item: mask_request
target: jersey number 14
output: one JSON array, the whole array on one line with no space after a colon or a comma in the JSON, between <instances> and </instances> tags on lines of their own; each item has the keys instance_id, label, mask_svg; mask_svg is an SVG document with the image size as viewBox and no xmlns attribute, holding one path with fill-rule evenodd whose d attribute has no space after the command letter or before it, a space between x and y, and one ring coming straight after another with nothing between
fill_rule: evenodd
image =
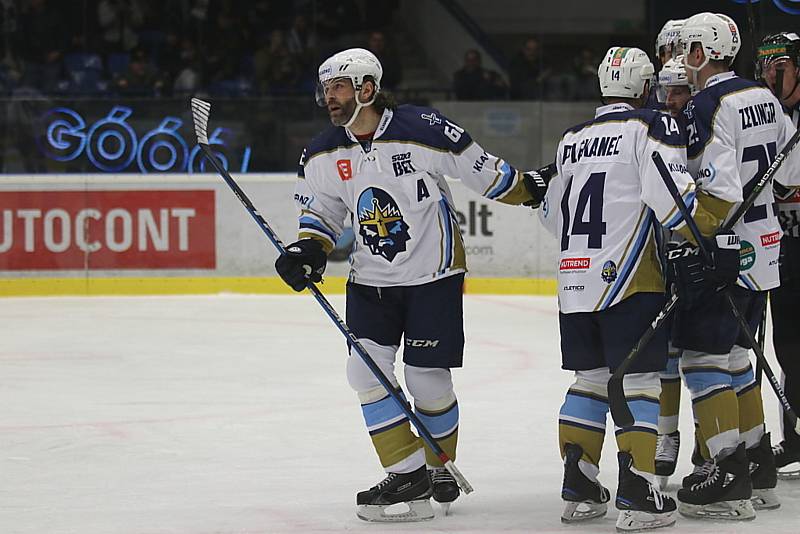
<instances>
[{"instance_id":1,"label":"jersey number 14","mask_svg":"<svg viewBox=\"0 0 800 534\"><path fill-rule=\"evenodd\" d=\"M575 219L571 221L569 203L573 181L569 181L561 201L562 226L561 241L561 252L569 249L570 236L583 235L588 236L588 248L595 249L602 249L602 238L606 233L606 223L603 219L603 201L606 172L597 172L591 174L579 192L576 206ZM587 207L588 205L588 219L586 219Z\"/></svg>"}]
</instances>

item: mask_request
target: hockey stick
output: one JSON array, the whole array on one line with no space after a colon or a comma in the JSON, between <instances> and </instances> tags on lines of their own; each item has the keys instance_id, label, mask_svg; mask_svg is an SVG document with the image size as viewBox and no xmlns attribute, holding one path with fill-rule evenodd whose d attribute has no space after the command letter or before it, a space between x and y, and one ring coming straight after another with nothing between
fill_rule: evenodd
<instances>
[{"instance_id":1,"label":"hockey stick","mask_svg":"<svg viewBox=\"0 0 800 534\"><path fill-rule=\"evenodd\" d=\"M317 301L348 341L351 346L412 423L421 437L443 463L445 467L452 475L466 495L471 493L473 488L415 414L405 400L400 397L401 388L395 388L388 379L315 284L309 283L308 288ZM237 196L246 209L280 254L286 254L285 246L237 183L219 162L208 145L207 128L210 114L211 104L197 98L191 98L191 106L195 129L199 144L206 158Z\"/></svg>"},{"instance_id":2,"label":"hockey stick","mask_svg":"<svg viewBox=\"0 0 800 534\"><path fill-rule=\"evenodd\" d=\"M647 344L657 330L675 309L678 298L677 294L673 294L670 299L656 316L650 326L643 334L637 343L613 373L608 383L608 399L612 417L616 425L623 428L632 426L634 422L633 416L627 404L623 384L624 375L635 360L643 347ZM736 224L753 205L757 198L800 140L800 129L798 129L788 141L756 184L749 195L728 219L728 223L723 227L729 230Z\"/></svg>"},{"instance_id":3,"label":"hockey stick","mask_svg":"<svg viewBox=\"0 0 800 534\"><path fill-rule=\"evenodd\" d=\"M767 293L767 297L765 303L761 316L757 331L757 342L762 352L764 351L765 345L766 328L767 318L767 309L769 305L769 293ZM755 380L758 386L761 386L763 369L760 360L756 359Z\"/></svg>"},{"instance_id":4,"label":"hockey stick","mask_svg":"<svg viewBox=\"0 0 800 534\"><path fill-rule=\"evenodd\" d=\"M723 293L733 314L739 323L741 329L755 353L757 360L761 365L764 374L769 380L777 397L781 404L791 425L796 431L800 433L800 423L785 394L777 378L771 368L764 353L747 321L741 313L733 298L729 289L724 289ZM660 154L654 150L652 157L661 176L683 217L688 227L698 244L698 248L707 264L712 264L712 258L709 251L689 209L685 204Z\"/></svg>"}]
</instances>

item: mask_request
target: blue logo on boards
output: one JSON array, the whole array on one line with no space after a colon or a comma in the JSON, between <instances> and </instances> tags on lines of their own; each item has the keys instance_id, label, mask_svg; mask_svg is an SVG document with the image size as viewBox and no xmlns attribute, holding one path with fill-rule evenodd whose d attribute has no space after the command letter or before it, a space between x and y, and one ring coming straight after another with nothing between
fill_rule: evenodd
<instances>
[{"instance_id":1,"label":"blue logo on boards","mask_svg":"<svg viewBox=\"0 0 800 534\"><path fill-rule=\"evenodd\" d=\"M359 225L359 235L372 254L381 256L389 261L393 261L397 254L406 250L406 243L410 238L408 231L409 227L403 217L395 200L386 191L373 187L365 189L360 195L357 204L357 210Z\"/></svg>"},{"instance_id":2,"label":"blue logo on boards","mask_svg":"<svg viewBox=\"0 0 800 534\"><path fill-rule=\"evenodd\" d=\"M40 151L47 157L55 161L64 162L72 161L85 154L92 166L102 172L119 172L127 169L135 160L136 166L129 170L143 173L158 172L206 172L206 160L198 144L189 150L187 143L179 131L184 122L181 118L169 116L165 117L158 126L139 137L127 120L133 113L133 109L125 106L114 106L107 116L89 126L79 113L67 107L59 107L48 110L39 119L41 130L36 139ZM229 159L225 154L225 140L232 132L225 128L216 128L209 137L209 144L224 167L229 170ZM247 172L252 149L248 145L243 151L239 172Z\"/></svg>"}]
</instances>

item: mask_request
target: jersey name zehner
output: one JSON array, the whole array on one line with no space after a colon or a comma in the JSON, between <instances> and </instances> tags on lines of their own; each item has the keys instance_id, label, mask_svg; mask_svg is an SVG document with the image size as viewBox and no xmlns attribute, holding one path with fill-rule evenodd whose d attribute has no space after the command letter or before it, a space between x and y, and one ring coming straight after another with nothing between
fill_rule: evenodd
<instances>
[{"instance_id":1,"label":"jersey name zehner","mask_svg":"<svg viewBox=\"0 0 800 534\"><path fill-rule=\"evenodd\" d=\"M771 92L752 81L743 79L731 72L717 75L709 79L705 88L690 101L685 111L688 121L689 143L688 147L689 167L697 183L698 189L716 197L736 204L729 213L733 212L738 204L748 197L755 184L791 136L792 128L779 103ZM758 196L754 205L733 228L741 240L739 285L757 291L770 289L779 286L778 258L782 233L778 220L771 183ZM782 172L780 176L789 176L791 181L800 179L796 172Z\"/></svg>"},{"instance_id":2,"label":"jersey name zehner","mask_svg":"<svg viewBox=\"0 0 800 534\"><path fill-rule=\"evenodd\" d=\"M345 218L349 216L355 235L355 245L351 257L350 281L373 286L416 285L466 271L464 246L450 191L445 176L458 178L468 187L491 199L512 204L519 204L532 198L523 185L521 173L501 159L486 152L461 128L432 108L403 105L394 110L385 110L371 141L361 143L345 128L333 126L318 136L308 145L301 159L294 199L299 209L299 237L321 240L330 250L342 231Z\"/></svg>"},{"instance_id":3,"label":"jersey name zehner","mask_svg":"<svg viewBox=\"0 0 800 534\"><path fill-rule=\"evenodd\" d=\"M595 119L567 131L559 143L557 157L558 176L550 182L545 203L539 214L544 225L556 236L561 249L558 276L560 312L565 313L601 311L638 292L664 292L664 284L656 249L654 231L659 224L674 230L685 224L650 155L656 150L661 154L679 191L693 213L695 209L695 187L686 166L685 133L670 115L647 109L635 110L625 103L598 107Z\"/></svg>"}]
</instances>

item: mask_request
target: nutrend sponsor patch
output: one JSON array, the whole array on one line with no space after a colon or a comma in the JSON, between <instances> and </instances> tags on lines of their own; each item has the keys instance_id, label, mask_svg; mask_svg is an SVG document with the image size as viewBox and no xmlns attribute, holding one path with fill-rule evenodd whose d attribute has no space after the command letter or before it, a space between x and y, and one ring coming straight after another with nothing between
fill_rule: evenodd
<instances>
[{"instance_id":1,"label":"nutrend sponsor patch","mask_svg":"<svg viewBox=\"0 0 800 534\"><path fill-rule=\"evenodd\" d=\"M560 262L560 272L582 271L590 269L590 258L563 258Z\"/></svg>"},{"instance_id":2,"label":"nutrend sponsor patch","mask_svg":"<svg viewBox=\"0 0 800 534\"><path fill-rule=\"evenodd\" d=\"M780 243L781 233L776 231L771 233L760 236L761 244L764 247L768 247L773 246Z\"/></svg>"}]
</instances>

